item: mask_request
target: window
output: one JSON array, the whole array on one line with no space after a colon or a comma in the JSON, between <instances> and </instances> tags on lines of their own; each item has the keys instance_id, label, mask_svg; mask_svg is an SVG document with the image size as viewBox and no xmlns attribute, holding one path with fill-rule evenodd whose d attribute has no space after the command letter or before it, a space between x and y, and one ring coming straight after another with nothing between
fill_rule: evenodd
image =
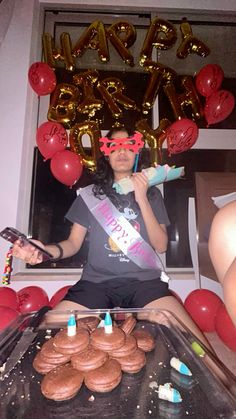
<instances>
[{"instance_id":1,"label":"window","mask_svg":"<svg viewBox=\"0 0 236 419\"><path fill-rule=\"evenodd\" d=\"M207 122L203 119L196 121L200 129L197 143L187 152L169 156L166 143L162 146L163 163L185 167L185 175L183 179L163 184L161 188L171 222L169 230L169 247L164 259L167 269L175 272L193 269L192 265L188 241L187 215L188 211L188 198L195 195L194 175L195 171L236 171L236 147L235 140L236 108L226 120L205 130ZM236 25L230 15L226 20L222 17L218 17L218 22L214 22L214 17L200 15L196 16L181 13L181 16L163 13L158 16L173 23L177 30L178 38L175 46L166 51L154 50L153 58L175 70L179 77L183 75L194 75L205 65L209 63L219 64L224 70L225 77L223 81L222 88L229 90L236 96L235 80L236 76L236 49L234 41L236 33ZM122 79L127 87L127 96L132 98L140 107L147 84L148 76L139 65L138 59L142 44L152 19L154 15L117 14L81 13L46 11L45 16L45 26L44 31L52 34L58 47L61 33L66 32L70 34L72 45L80 37L84 29L97 19L101 20L106 26L118 20L130 22L135 26L137 33L137 39L131 49L132 53L135 58L133 68L123 62L116 50L110 45L110 62L104 64L99 60L97 51L89 50L79 58L76 67L76 73L91 68L98 70L100 78L112 75ZM54 242L62 240L67 236L70 226L64 217L67 210L76 196L75 188L70 189L56 181L50 172L49 162L44 162L42 157L35 147L29 233L45 242ZM210 49L210 55L204 58L192 53L182 60L176 57L176 51L181 41L181 34L180 27L183 16L186 16L195 36L204 41ZM147 116L134 112L124 113L124 122L133 126L137 118L147 117L150 126L157 127L160 119L165 118L174 121L171 106L161 89L152 112ZM79 254L67 260L63 260L53 264L49 263L38 265L33 269L45 269L49 267L60 268L81 268L86 261L87 241L84 245ZM47 96L40 99L38 126L45 121L49 104ZM108 109L105 113L98 115L102 130L108 130L114 121ZM62 80L70 83L72 75L65 71L63 62L59 62L56 70L58 81ZM80 187L90 182L89 175L86 170L79 182ZM204 98L200 99L204 106ZM85 142L85 147L90 144Z\"/></svg>"},{"instance_id":2,"label":"window","mask_svg":"<svg viewBox=\"0 0 236 419\"><path fill-rule=\"evenodd\" d=\"M107 77L115 77L122 81L125 87L125 95L133 100L140 109L146 87L148 75L140 66L138 60L138 53L150 23L151 15L119 15L105 14L53 12L48 10L45 14L45 31L53 35L56 47L60 45L60 35L64 32L69 33L73 46L81 35L85 28L98 19L102 21L107 27L116 21L127 21L135 26L137 37L131 50L135 59L132 67L124 63L115 49L109 43L110 62L105 64L99 60L97 51L88 50L76 60L76 68L73 73L67 72L62 61L57 63L56 69L57 83L73 83L73 76L90 68L98 70L100 81ZM36 147L34 153L33 176L29 230L31 236L37 238L45 243L57 242L66 238L70 229L70 224L64 216L76 196L76 188L91 183L89 171L85 169L77 185L71 189L57 181L50 172L50 161L45 161ZM35 270L53 268L59 269L82 268L86 260L87 250L87 239L83 246L78 254L71 258L61 260L55 263L51 262L43 263L34 267L29 266L26 268ZM109 130L115 122L111 112L105 102L104 108L96 113L96 118L99 122L100 130L104 132ZM135 122L141 113L137 110L127 111L123 109L122 123L128 128L134 128ZM40 97L38 126L46 120L49 105L47 97ZM76 122L83 122L87 117L76 113ZM146 117L150 126L152 125L152 116L151 112ZM83 145L89 147L90 145L85 135L83 139Z\"/></svg>"}]
</instances>

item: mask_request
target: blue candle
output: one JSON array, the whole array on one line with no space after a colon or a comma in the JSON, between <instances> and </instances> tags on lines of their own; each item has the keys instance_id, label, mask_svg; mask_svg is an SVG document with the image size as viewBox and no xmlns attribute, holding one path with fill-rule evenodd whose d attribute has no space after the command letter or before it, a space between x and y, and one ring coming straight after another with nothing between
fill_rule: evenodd
<instances>
[{"instance_id":1,"label":"blue candle","mask_svg":"<svg viewBox=\"0 0 236 419\"><path fill-rule=\"evenodd\" d=\"M170 365L179 372L184 375L191 376L192 376L192 373L185 363L184 363L177 358L173 357L170 360Z\"/></svg>"},{"instance_id":2,"label":"blue candle","mask_svg":"<svg viewBox=\"0 0 236 419\"><path fill-rule=\"evenodd\" d=\"M158 395L160 399L169 401L173 403L180 403L182 402L182 398L180 393L179 392L179 391L172 387L173 386L169 383L167 383L163 385L159 385L158 390Z\"/></svg>"}]
</instances>

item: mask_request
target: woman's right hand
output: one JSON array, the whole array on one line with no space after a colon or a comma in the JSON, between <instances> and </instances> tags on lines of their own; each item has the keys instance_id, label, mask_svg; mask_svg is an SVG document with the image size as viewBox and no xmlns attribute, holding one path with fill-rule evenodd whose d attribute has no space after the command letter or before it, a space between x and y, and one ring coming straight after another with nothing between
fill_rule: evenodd
<instances>
[{"instance_id":1,"label":"woman's right hand","mask_svg":"<svg viewBox=\"0 0 236 419\"><path fill-rule=\"evenodd\" d=\"M12 249L12 255L15 257L25 261L25 262L30 264L31 265L35 265L41 263L43 259L42 255L39 250L34 247L34 246L30 244L26 244L22 245L22 240L18 240L13 244ZM45 247L40 241L34 240L31 239L31 241L38 245L44 249L45 249Z\"/></svg>"}]
</instances>

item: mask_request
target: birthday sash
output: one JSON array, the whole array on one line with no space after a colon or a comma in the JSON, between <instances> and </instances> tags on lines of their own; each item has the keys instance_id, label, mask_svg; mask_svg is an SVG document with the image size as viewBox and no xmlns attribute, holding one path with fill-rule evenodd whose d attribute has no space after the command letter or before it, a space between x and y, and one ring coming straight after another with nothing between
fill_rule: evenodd
<instances>
[{"instance_id":1,"label":"birthday sash","mask_svg":"<svg viewBox=\"0 0 236 419\"><path fill-rule=\"evenodd\" d=\"M92 191L93 185L89 185L88 187L80 189L79 193L93 215L108 235L126 256L142 269L157 269L161 271L163 270L160 259L159 258L151 246L143 239L139 233L117 209L107 197L101 200L95 197Z\"/></svg>"}]
</instances>

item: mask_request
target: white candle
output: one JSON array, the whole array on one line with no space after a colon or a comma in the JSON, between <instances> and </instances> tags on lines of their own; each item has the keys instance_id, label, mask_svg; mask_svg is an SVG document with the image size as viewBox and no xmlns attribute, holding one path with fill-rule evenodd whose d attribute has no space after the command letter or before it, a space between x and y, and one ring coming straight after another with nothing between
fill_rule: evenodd
<instances>
[{"instance_id":1,"label":"white candle","mask_svg":"<svg viewBox=\"0 0 236 419\"><path fill-rule=\"evenodd\" d=\"M75 315L73 314L71 314L68 321L67 326L67 335L70 336L75 336L76 334L76 326Z\"/></svg>"}]
</instances>

